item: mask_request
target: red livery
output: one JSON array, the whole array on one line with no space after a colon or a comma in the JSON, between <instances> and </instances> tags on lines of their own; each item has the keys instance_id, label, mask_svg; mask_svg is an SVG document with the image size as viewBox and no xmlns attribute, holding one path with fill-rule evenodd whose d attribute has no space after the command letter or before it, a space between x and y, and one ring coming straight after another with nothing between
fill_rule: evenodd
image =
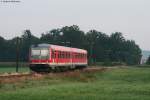
<instances>
[{"instance_id":1,"label":"red livery","mask_svg":"<svg viewBox=\"0 0 150 100\"><path fill-rule=\"evenodd\" d=\"M87 52L86 50L74 48L61 46L48 44L40 44L36 46L31 46L30 53L30 69L34 71L50 71L52 69L66 69L70 68L68 69L75 68L83 68L87 66Z\"/></svg>"}]
</instances>

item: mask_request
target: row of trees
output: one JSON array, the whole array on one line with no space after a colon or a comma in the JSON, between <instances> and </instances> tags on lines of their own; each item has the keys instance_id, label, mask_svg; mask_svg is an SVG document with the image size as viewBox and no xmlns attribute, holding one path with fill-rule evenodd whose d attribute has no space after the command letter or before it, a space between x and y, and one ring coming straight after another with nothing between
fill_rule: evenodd
<instances>
[{"instance_id":1,"label":"row of trees","mask_svg":"<svg viewBox=\"0 0 150 100\"><path fill-rule=\"evenodd\" d=\"M150 65L150 56L149 56L146 62L147 65Z\"/></svg>"},{"instance_id":2,"label":"row of trees","mask_svg":"<svg viewBox=\"0 0 150 100\"><path fill-rule=\"evenodd\" d=\"M66 26L62 28L54 29L53 29L46 33L43 33L40 38L37 37L32 34L30 30L25 30L22 36L20 37L19 38L20 56L19 56L21 61L28 61L29 48L31 44L47 43L52 44L67 46L79 48L88 50L88 59L89 57L90 61L103 62L122 62L128 64L139 64L141 57L141 51L138 45L132 40L126 40L122 35L122 33L118 32L112 33L110 36L102 32L101 32L94 30L90 30L90 31L86 33L79 28L78 26L74 25L72 26ZM14 38L10 40L6 40L2 37L0 37L0 61L15 61L16 55L16 43L17 37Z\"/></svg>"}]
</instances>

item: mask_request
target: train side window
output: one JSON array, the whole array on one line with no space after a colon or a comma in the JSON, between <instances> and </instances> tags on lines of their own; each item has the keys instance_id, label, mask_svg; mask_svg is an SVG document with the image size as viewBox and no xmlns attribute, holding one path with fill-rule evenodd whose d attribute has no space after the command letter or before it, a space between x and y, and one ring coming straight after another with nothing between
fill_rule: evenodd
<instances>
[{"instance_id":1,"label":"train side window","mask_svg":"<svg viewBox=\"0 0 150 100\"><path fill-rule=\"evenodd\" d=\"M54 58L54 50L52 50L52 52L51 57Z\"/></svg>"},{"instance_id":2,"label":"train side window","mask_svg":"<svg viewBox=\"0 0 150 100\"><path fill-rule=\"evenodd\" d=\"M74 58L74 53L71 53L71 58Z\"/></svg>"},{"instance_id":3,"label":"train side window","mask_svg":"<svg viewBox=\"0 0 150 100\"><path fill-rule=\"evenodd\" d=\"M69 52L67 52L67 57L69 60Z\"/></svg>"},{"instance_id":4,"label":"train side window","mask_svg":"<svg viewBox=\"0 0 150 100\"><path fill-rule=\"evenodd\" d=\"M66 52L66 59L68 59L68 52Z\"/></svg>"},{"instance_id":5,"label":"train side window","mask_svg":"<svg viewBox=\"0 0 150 100\"><path fill-rule=\"evenodd\" d=\"M64 58L64 52L62 52L62 58Z\"/></svg>"},{"instance_id":6,"label":"train side window","mask_svg":"<svg viewBox=\"0 0 150 100\"><path fill-rule=\"evenodd\" d=\"M60 51L60 58L62 58L62 51Z\"/></svg>"},{"instance_id":7,"label":"train side window","mask_svg":"<svg viewBox=\"0 0 150 100\"><path fill-rule=\"evenodd\" d=\"M65 58L65 52L62 52L62 57Z\"/></svg>"},{"instance_id":8,"label":"train side window","mask_svg":"<svg viewBox=\"0 0 150 100\"><path fill-rule=\"evenodd\" d=\"M54 51L54 58L56 58L56 51Z\"/></svg>"},{"instance_id":9,"label":"train side window","mask_svg":"<svg viewBox=\"0 0 150 100\"><path fill-rule=\"evenodd\" d=\"M70 57L71 53L69 51L68 54L68 58L71 58L71 55Z\"/></svg>"},{"instance_id":10,"label":"train side window","mask_svg":"<svg viewBox=\"0 0 150 100\"><path fill-rule=\"evenodd\" d=\"M60 50L59 53L59 58L62 58L62 55L60 54L62 54Z\"/></svg>"},{"instance_id":11,"label":"train side window","mask_svg":"<svg viewBox=\"0 0 150 100\"><path fill-rule=\"evenodd\" d=\"M62 52L60 51L59 50L60 58L62 58Z\"/></svg>"},{"instance_id":12,"label":"train side window","mask_svg":"<svg viewBox=\"0 0 150 100\"><path fill-rule=\"evenodd\" d=\"M63 52L61 50L61 58L63 58Z\"/></svg>"},{"instance_id":13,"label":"train side window","mask_svg":"<svg viewBox=\"0 0 150 100\"><path fill-rule=\"evenodd\" d=\"M63 53L61 50L61 58L64 58Z\"/></svg>"},{"instance_id":14,"label":"train side window","mask_svg":"<svg viewBox=\"0 0 150 100\"><path fill-rule=\"evenodd\" d=\"M75 53L75 58L77 58L77 53Z\"/></svg>"},{"instance_id":15,"label":"train side window","mask_svg":"<svg viewBox=\"0 0 150 100\"><path fill-rule=\"evenodd\" d=\"M60 57L59 56L59 51L56 51L57 57L56 58Z\"/></svg>"},{"instance_id":16,"label":"train side window","mask_svg":"<svg viewBox=\"0 0 150 100\"><path fill-rule=\"evenodd\" d=\"M66 55L65 54L67 53L63 52L63 58L66 58Z\"/></svg>"},{"instance_id":17,"label":"train side window","mask_svg":"<svg viewBox=\"0 0 150 100\"><path fill-rule=\"evenodd\" d=\"M60 56L59 58L62 58L62 54L61 51L59 52Z\"/></svg>"},{"instance_id":18,"label":"train side window","mask_svg":"<svg viewBox=\"0 0 150 100\"><path fill-rule=\"evenodd\" d=\"M60 52L58 50L58 58L60 58Z\"/></svg>"},{"instance_id":19,"label":"train side window","mask_svg":"<svg viewBox=\"0 0 150 100\"><path fill-rule=\"evenodd\" d=\"M63 58L65 58L65 52L63 52Z\"/></svg>"},{"instance_id":20,"label":"train side window","mask_svg":"<svg viewBox=\"0 0 150 100\"><path fill-rule=\"evenodd\" d=\"M71 53L69 51L68 54L68 58L71 58L71 55L70 57Z\"/></svg>"},{"instance_id":21,"label":"train side window","mask_svg":"<svg viewBox=\"0 0 150 100\"><path fill-rule=\"evenodd\" d=\"M79 56L79 60L80 58L80 53L78 54Z\"/></svg>"},{"instance_id":22,"label":"train side window","mask_svg":"<svg viewBox=\"0 0 150 100\"><path fill-rule=\"evenodd\" d=\"M68 59L68 52L66 52L66 59Z\"/></svg>"},{"instance_id":23,"label":"train side window","mask_svg":"<svg viewBox=\"0 0 150 100\"><path fill-rule=\"evenodd\" d=\"M56 51L53 51L53 58L56 58Z\"/></svg>"}]
</instances>

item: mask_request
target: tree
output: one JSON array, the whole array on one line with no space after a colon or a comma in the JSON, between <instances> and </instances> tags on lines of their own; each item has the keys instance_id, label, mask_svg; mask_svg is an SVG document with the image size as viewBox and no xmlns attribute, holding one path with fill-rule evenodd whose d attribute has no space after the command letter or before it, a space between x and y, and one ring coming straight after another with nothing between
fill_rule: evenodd
<instances>
[{"instance_id":1,"label":"tree","mask_svg":"<svg viewBox=\"0 0 150 100\"><path fill-rule=\"evenodd\" d=\"M147 65L150 65L150 56L149 56L146 62Z\"/></svg>"},{"instance_id":2,"label":"tree","mask_svg":"<svg viewBox=\"0 0 150 100\"><path fill-rule=\"evenodd\" d=\"M42 34L41 39L40 37L41 42L52 44L60 45L62 40L61 30L59 28L57 29L53 29L49 31L45 34Z\"/></svg>"},{"instance_id":3,"label":"tree","mask_svg":"<svg viewBox=\"0 0 150 100\"><path fill-rule=\"evenodd\" d=\"M85 38L86 36L86 47L89 53L89 62L90 60L92 64L93 61L102 61L103 59L103 62L105 58L104 55L104 46L103 46L104 44L102 43L105 43L103 42L107 40L107 35L106 35L101 32L99 32L95 30L90 30L90 31L86 33ZM102 44L103 44L102 46L101 44ZM99 56L100 55L102 56Z\"/></svg>"},{"instance_id":4,"label":"tree","mask_svg":"<svg viewBox=\"0 0 150 100\"><path fill-rule=\"evenodd\" d=\"M63 27L61 30L62 34L63 32L62 38L62 40L64 43L68 43L66 42L70 43L70 46L79 48L83 48L84 38L84 32L80 30L80 28L78 26L74 25L69 27L67 26ZM67 44L63 44L65 45Z\"/></svg>"},{"instance_id":5,"label":"tree","mask_svg":"<svg viewBox=\"0 0 150 100\"><path fill-rule=\"evenodd\" d=\"M126 40L123 36L121 32L118 32L112 33L109 37L106 33L100 32L96 30L91 30L86 33L83 32L85 31L80 30L79 26L75 25L71 25L73 26L67 26L60 28L53 29L47 32L42 34L40 38L38 38L32 34L30 30L26 30L24 31L22 36L20 38L19 36L20 52L20 59L23 61L28 61L28 57L29 51L30 46L34 44L44 43L60 45L78 48L86 49L88 52L89 60L93 59L92 60L94 61L103 62L109 61L110 62L119 62L129 64L131 65L140 63L141 55L141 50L137 44L132 40ZM0 37L0 61L14 61L15 59L16 46L15 41L16 43L16 37L9 40L6 40L2 37Z\"/></svg>"},{"instance_id":6,"label":"tree","mask_svg":"<svg viewBox=\"0 0 150 100\"><path fill-rule=\"evenodd\" d=\"M31 31L29 30L25 30L23 34L20 39L19 44L20 42L20 59L24 61L28 61L29 55L28 57L29 53L29 50L30 46L34 44L34 45L40 43L40 42L39 38L36 37L32 35Z\"/></svg>"}]
</instances>

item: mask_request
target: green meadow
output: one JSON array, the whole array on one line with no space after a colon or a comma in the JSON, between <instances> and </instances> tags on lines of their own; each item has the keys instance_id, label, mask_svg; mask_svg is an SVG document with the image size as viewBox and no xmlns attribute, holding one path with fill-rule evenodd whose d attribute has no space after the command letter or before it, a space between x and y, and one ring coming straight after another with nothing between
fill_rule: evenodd
<instances>
[{"instance_id":1,"label":"green meadow","mask_svg":"<svg viewBox=\"0 0 150 100\"><path fill-rule=\"evenodd\" d=\"M0 100L150 100L150 68L131 68L127 67L129 68L118 68L110 69L102 72L86 73L88 72L81 73L77 73L74 75L69 75L69 74L64 76L62 75L49 76L42 78L44 79L36 80L27 80L27 79L21 82L11 83L13 84L7 83L8 84L1 83L0 86Z\"/></svg>"}]
</instances>

